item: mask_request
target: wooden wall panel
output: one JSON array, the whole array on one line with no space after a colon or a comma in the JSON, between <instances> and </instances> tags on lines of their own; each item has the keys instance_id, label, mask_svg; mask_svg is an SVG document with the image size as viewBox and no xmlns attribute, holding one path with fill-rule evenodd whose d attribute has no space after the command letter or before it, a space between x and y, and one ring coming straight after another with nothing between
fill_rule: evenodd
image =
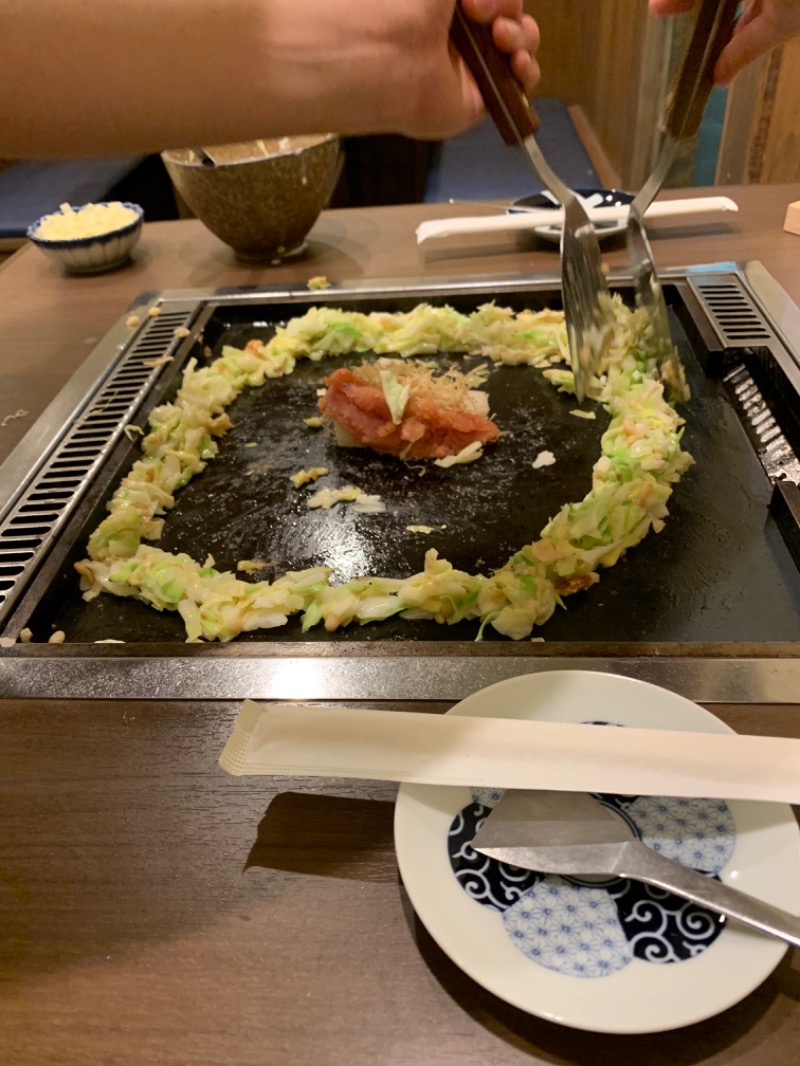
<instances>
[{"instance_id":1,"label":"wooden wall panel","mask_svg":"<svg viewBox=\"0 0 800 1066\"><path fill-rule=\"evenodd\" d=\"M692 19L655 20L648 17L647 0L525 0L526 9L539 21L542 39L539 57L542 75L538 94L557 97L581 109L610 164L626 187L639 188L652 167L660 144L658 124L671 73L685 49ZM717 183L746 182L776 183L800 181L800 76L800 37L742 73L731 88L717 171ZM692 146L680 155L666 185L692 184L693 154Z\"/></svg>"},{"instance_id":2,"label":"wooden wall panel","mask_svg":"<svg viewBox=\"0 0 800 1066\"><path fill-rule=\"evenodd\" d=\"M596 5L600 19L597 37L586 40L587 49L595 48L594 58L596 74L589 114L598 136L622 175L627 177L634 149L642 72L642 57L648 6L641 0L602 0ZM586 58L592 62L591 50Z\"/></svg>"},{"instance_id":3,"label":"wooden wall panel","mask_svg":"<svg viewBox=\"0 0 800 1066\"><path fill-rule=\"evenodd\" d=\"M735 80L730 92L716 178L718 183L784 183L800 181L800 77L796 74L800 61L800 38L795 38L776 51L752 65Z\"/></svg>"},{"instance_id":4,"label":"wooden wall panel","mask_svg":"<svg viewBox=\"0 0 800 1066\"><path fill-rule=\"evenodd\" d=\"M794 182L800 180L800 79L797 72L800 65L800 38L795 38L784 45L773 98L768 131L764 147L763 160L759 179L761 183L773 183Z\"/></svg>"},{"instance_id":5,"label":"wooden wall panel","mask_svg":"<svg viewBox=\"0 0 800 1066\"><path fill-rule=\"evenodd\" d=\"M759 126L763 125L762 106L766 87L774 77L773 72L776 57L766 56L751 64L735 81L729 90L728 102L716 170L716 183L731 185L757 182L760 173L762 153L754 152L755 136Z\"/></svg>"},{"instance_id":6,"label":"wooden wall panel","mask_svg":"<svg viewBox=\"0 0 800 1066\"><path fill-rule=\"evenodd\" d=\"M542 41L539 54L542 77L538 93L543 96L554 96L582 109L613 167L627 181L632 174L637 148L637 130L641 129L640 112L647 113L650 98L661 93L662 71L659 54L653 55L651 46L653 26L648 27L647 0L526 0L526 8L536 19L540 27ZM652 140L653 122L648 112L643 132L638 137Z\"/></svg>"},{"instance_id":7,"label":"wooden wall panel","mask_svg":"<svg viewBox=\"0 0 800 1066\"><path fill-rule=\"evenodd\" d=\"M539 56L542 78L537 94L561 98L567 104L584 106L594 77L593 65L585 50L585 42L591 40L591 34L596 32L599 21L598 4L583 3L579 0L525 0L525 8L537 20L541 33ZM579 20L582 32L578 32Z\"/></svg>"}]
</instances>

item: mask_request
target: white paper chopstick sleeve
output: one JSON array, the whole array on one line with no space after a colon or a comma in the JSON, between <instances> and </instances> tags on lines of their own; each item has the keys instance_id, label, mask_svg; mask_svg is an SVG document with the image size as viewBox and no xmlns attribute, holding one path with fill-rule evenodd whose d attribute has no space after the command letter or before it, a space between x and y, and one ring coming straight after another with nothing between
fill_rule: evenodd
<instances>
[{"instance_id":1,"label":"white paper chopstick sleeve","mask_svg":"<svg viewBox=\"0 0 800 1066\"><path fill-rule=\"evenodd\" d=\"M791 739L582 725L508 719L279 704L261 704L245 701L219 762L223 769L234 775L319 776L502 788L542 789L791 802L800 802L800 741Z\"/></svg>"},{"instance_id":2,"label":"white paper chopstick sleeve","mask_svg":"<svg viewBox=\"0 0 800 1066\"><path fill-rule=\"evenodd\" d=\"M417 244L430 240L458 235L531 230L543 226L554 226L563 222L563 210L543 209L516 213L458 217L425 221L416 228ZM738 205L728 197L701 197L687 199L655 201L645 215L647 222L666 218L709 213L738 211ZM586 210L591 221L599 223L626 221L628 216L628 206L590 208Z\"/></svg>"}]
</instances>

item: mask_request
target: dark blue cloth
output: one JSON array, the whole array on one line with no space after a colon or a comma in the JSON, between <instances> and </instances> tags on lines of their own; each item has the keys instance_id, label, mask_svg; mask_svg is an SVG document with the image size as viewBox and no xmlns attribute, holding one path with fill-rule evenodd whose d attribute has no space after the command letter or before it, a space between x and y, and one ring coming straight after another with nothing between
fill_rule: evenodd
<instances>
[{"instance_id":1,"label":"dark blue cloth","mask_svg":"<svg viewBox=\"0 0 800 1066\"><path fill-rule=\"evenodd\" d=\"M14 163L0 172L0 238L24 237L27 228L40 217L57 209L64 201L76 205L105 200L113 189L140 163L142 157L128 157L123 159L99 159L68 161L43 161Z\"/></svg>"},{"instance_id":2,"label":"dark blue cloth","mask_svg":"<svg viewBox=\"0 0 800 1066\"><path fill-rule=\"evenodd\" d=\"M471 200L502 198L517 198L541 192L543 187L532 170L531 165L522 148L505 146L491 119L486 119L475 128L442 143L438 159L429 172L425 195L425 202L445 202L451 198ZM566 184L573 188L598 187L601 183L562 100L542 97L534 102L541 124L536 140L551 167Z\"/></svg>"}]
</instances>

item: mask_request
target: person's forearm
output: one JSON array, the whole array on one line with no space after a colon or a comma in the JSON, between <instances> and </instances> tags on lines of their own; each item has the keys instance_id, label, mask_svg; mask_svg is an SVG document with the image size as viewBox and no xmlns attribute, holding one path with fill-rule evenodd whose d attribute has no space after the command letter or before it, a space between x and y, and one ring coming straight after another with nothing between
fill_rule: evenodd
<instances>
[{"instance_id":1,"label":"person's forearm","mask_svg":"<svg viewBox=\"0 0 800 1066\"><path fill-rule=\"evenodd\" d=\"M0 0L0 156L27 156L124 153L197 143L213 144L297 132L364 132L397 124L391 110L394 56L370 29L392 5L354 3L364 11L357 33L336 16L336 0L93 0Z\"/></svg>"},{"instance_id":2,"label":"person's forearm","mask_svg":"<svg viewBox=\"0 0 800 1066\"><path fill-rule=\"evenodd\" d=\"M0 0L0 155L23 157L129 153L192 145L211 145L293 133L328 132L348 133L399 132L418 137L441 137L463 130L482 113L478 89L447 42L455 0ZM538 31L533 20L522 14L521 0L462 0L467 16L491 26L496 46L506 54L523 89L530 92L538 79Z\"/></svg>"}]
</instances>

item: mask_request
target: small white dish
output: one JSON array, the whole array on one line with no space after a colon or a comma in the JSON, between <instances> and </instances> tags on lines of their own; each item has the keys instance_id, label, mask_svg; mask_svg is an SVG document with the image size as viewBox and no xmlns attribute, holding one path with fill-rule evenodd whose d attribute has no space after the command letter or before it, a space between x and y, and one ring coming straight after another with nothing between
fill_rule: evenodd
<instances>
[{"instance_id":1,"label":"small white dish","mask_svg":"<svg viewBox=\"0 0 800 1066\"><path fill-rule=\"evenodd\" d=\"M632 194L618 190L599 188L574 189L576 194L586 207L596 207L601 208L627 206L635 199ZM557 210L560 205L548 192L517 199L509 209L510 214L521 208L550 209ZM627 220L593 223L599 241L625 232ZM533 231L538 236L551 243L560 243L562 226L558 224L546 226L536 226Z\"/></svg>"},{"instance_id":2,"label":"small white dish","mask_svg":"<svg viewBox=\"0 0 800 1066\"><path fill-rule=\"evenodd\" d=\"M90 274L104 272L120 265L127 260L141 237L144 215L142 207L136 204L126 202L121 205L136 216L115 229L94 235L62 239L49 239L39 235L40 228L45 220L59 213L54 212L39 219L28 228L27 237L49 257L69 273L78 274ZM76 213L87 207L110 205L87 205L72 208Z\"/></svg>"},{"instance_id":3,"label":"small white dish","mask_svg":"<svg viewBox=\"0 0 800 1066\"><path fill-rule=\"evenodd\" d=\"M516 871L476 855L468 845L488 807L499 798L456 787L405 785L399 789L395 812L395 842L402 879L416 913L439 946L463 971L492 993L525 1011L574 1028L607 1033L641 1033L668 1030L704 1020L739 1002L767 978L787 950L785 942L709 917L708 913L665 894L628 898L633 882L594 884ZM796 914L800 909L800 832L789 805L708 801L666 801L662 817L654 800L613 797L608 800L646 837L655 835L668 853L697 867L717 869L723 881ZM471 695L448 713L708 732L732 732L724 723L695 704L664 689L635 680L589 671L549 671L503 681ZM573 928L583 921L589 932L577 947Z\"/></svg>"}]
</instances>

